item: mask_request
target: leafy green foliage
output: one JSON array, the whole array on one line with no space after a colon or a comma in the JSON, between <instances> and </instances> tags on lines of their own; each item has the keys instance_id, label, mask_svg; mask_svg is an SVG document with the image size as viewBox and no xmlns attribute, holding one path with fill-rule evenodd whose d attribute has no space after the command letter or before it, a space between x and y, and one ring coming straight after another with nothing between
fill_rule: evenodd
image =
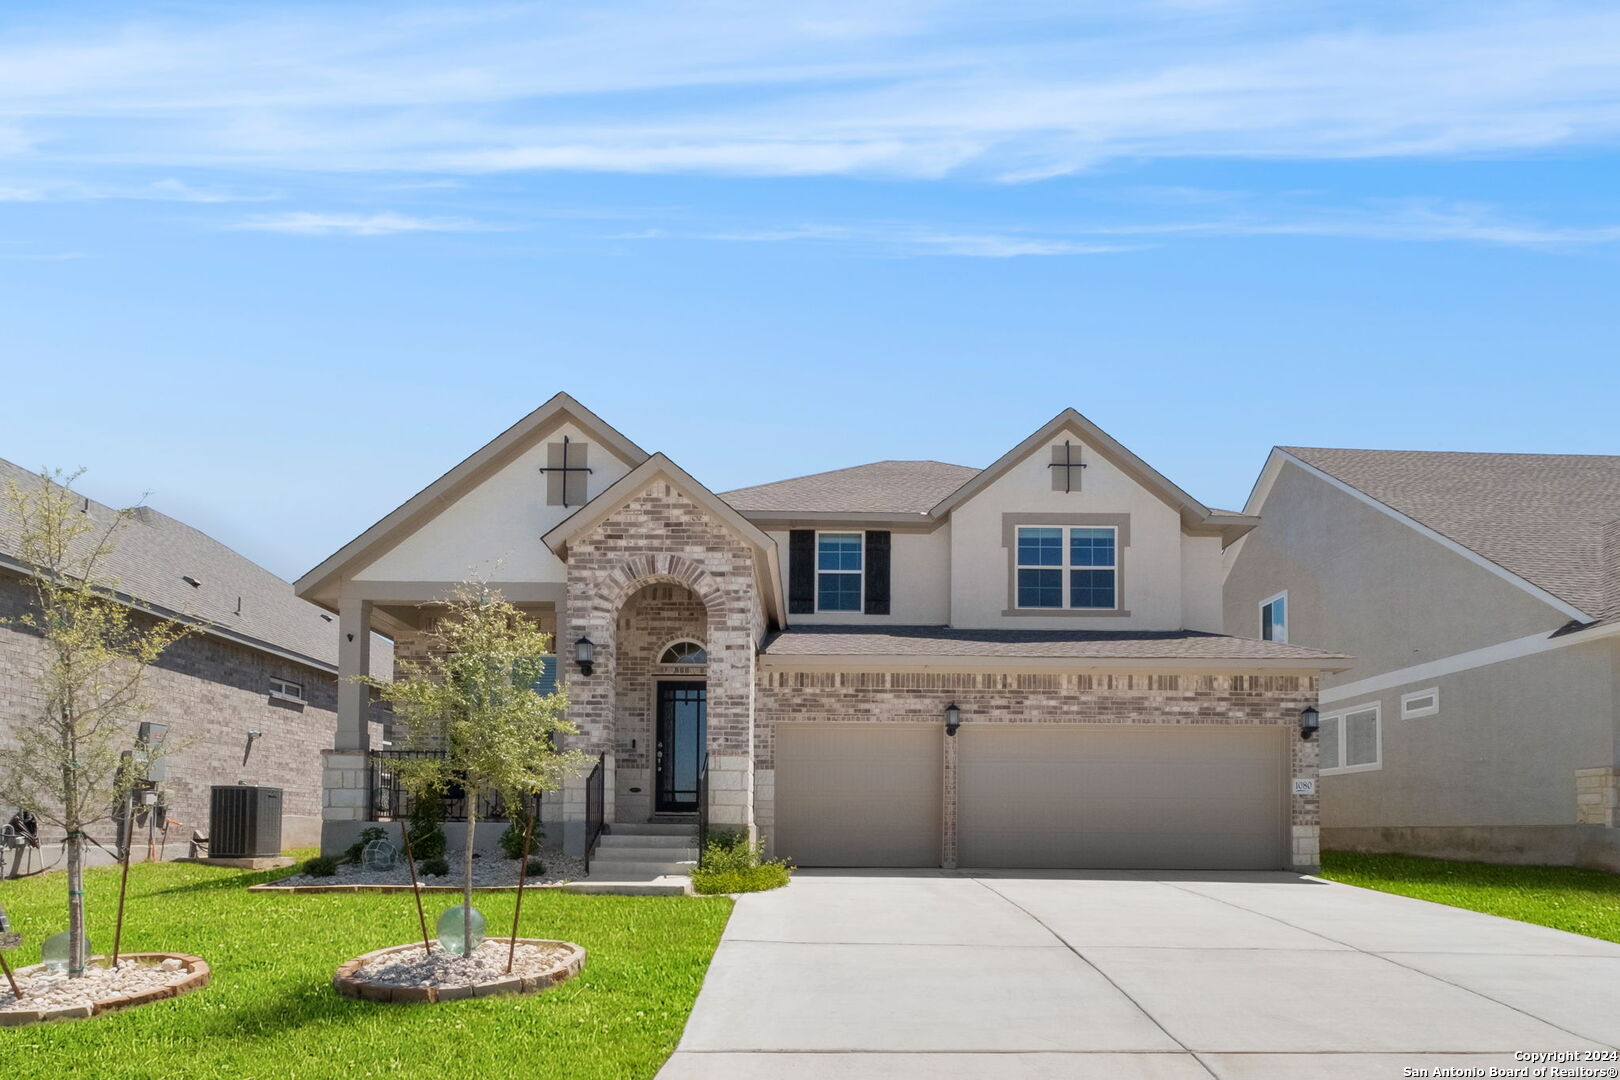
<instances>
[{"instance_id":1,"label":"leafy green foliage","mask_svg":"<svg viewBox=\"0 0 1620 1080\"><path fill-rule=\"evenodd\" d=\"M650 1080L676 1045L732 905L726 898L580 896L539 889L524 896L520 935L576 941L590 952L581 976L541 994L473 999L444 1006L410 1007L348 1000L332 992L329 981L339 963L377 948L419 940L415 907L377 893L251 894L245 887L288 872L249 872L192 864L132 865L125 946L132 950L170 950L202 955L213 968L211 985L195 993L81 1022L43 1025L7 1035L0 1075L108 1080L325 1080L336 1075L361 1080L503 1080L514 1075L581 1080ZM37 963L41 939L61 926L61 873L0 883L7 912L27 940L7 958L15 965ZM110 942L118 887L116 867L87 869L91 937ZM480 893L476 904L493 926L510 926L516 893Z\"/></svg>"},{"instance_id":2,"label":"leafy green foliage","mask_svg":"<svg viewBox=\"0 0 1620 1080\"><path fill-rule=\"evenodd\" d=\"M414 798L407 825L413 860L420 862L444 859L447 849L447 838L442 825L442 806L436 796Z\"/></svg>"},{"instance_id":3,"label":"leafy green foliage","mask_svg":"<svg viewBox=\"0 0 1620 1080\"><path fill-rule=\"evenodd\" d=\"M770 890L785 885L790 881L791 867L782 859L770 860L765 858L763 841L750 843L745 832L716 832L710 834L692 876L695 891L704 894L739 893Z\"/></svg>"},{"instance_id":4,"label":"leafy green foliage","mask_svg":"<svg viewBox=\"0 0 1620 1080\"><path fill-rule=\"evenodd\" d=\"M312 877L331 877L337 873L339 862L337 858L329 856L316 856L305 861L301 867L303 873Z\"/></svg>"},{"instance_id":5,"label":"leafy green foliage","mask_svg":"<svg viewBox=\"0 0 1620 1080\"><path fill-rule=\"evenodd\" d=\"M505 826L505 831L501 835L501 854L508 858L527 858L531 848L535 847L536 840L531 840L526 849L523 843L523 821L516 819ZM516 818L518 814L511 814Z\"/></svg>"},{"instance_id":6,"label":"leafy green foliage","mask_svg":"<svg viewBox=\"0 0 1620 1080\"><path fill-rule=\"evenodd\" d=\"M537 877L544 874L546 870L544 862L537 858L529 860L526 867L526 873L531 877Z\"/></svg>"},{"instance_id":7,"label":"leafy green foliage","mask_svg":"<svg viewBox=\"0 0 1620 1080\"><path fill-rule=\"evenodd\" d=\"M422 876L449 876L450 868L446 858L441 855L418 863Z\"/></svg>"},{"instance_id":8,"label":"leafy green foliage","mask_svg":"<svg viewBox=\"0 0 1620 1080\"><path fill-rule=\"evenodd\" d=\"M347 849L339 861L351 865L359 865L362 861L364 850L367 845L373 841L387 838L387 831L380 827L370 826L363 830L358 840Z\"/></svg>"},{"instance_id":9,"label":"leafy green foliage","mask_svg":"<svg viewBox=\"0 0 1620 1080\"><path fill-rule=\"evenodd\" d=\"M71 488L78 475L44 471L29 491L8 480L2 493L7 517L14 525L7 553L34 572L25 577L33 602L15 621L37 635L43 647L40 663L23 667L30 691L19 698L30 707L10 726L10 745L0 760L0 802L28 810L65 831L66 887L70 977L82 976L87 958L82 874L85 828L108 818L128 794L138 771L121 766L121 754L131 749L136 724L151 708L144 682L151 667L170 646L196 630L194 626L163 618L118 600L119 583L103 571L116 537L137 511L95 509ZM148 762L175 748L159 743L138 748Z\"/></svg>"},{"instance_id":10,"label":"leafy green foliage","mask_svg":"<svg viewBox=\"0 0 1620 1080\"><path fill-rule=\"evenodd\" d=\"M1400 855L1360 854L1324 851L1322 877L1365 888L1394 893L1542 925L1620 943L1620 875L1567 867L1517 866L1451 861Z\"/></svg>"}]
</instances>

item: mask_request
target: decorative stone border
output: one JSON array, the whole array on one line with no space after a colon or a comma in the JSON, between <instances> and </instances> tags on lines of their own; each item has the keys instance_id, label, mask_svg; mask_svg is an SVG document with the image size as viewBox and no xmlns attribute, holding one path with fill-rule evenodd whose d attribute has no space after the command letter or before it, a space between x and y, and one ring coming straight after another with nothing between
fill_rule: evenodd
<instances>
[{"instance_id":1,"label":"decorative stone border","mask_svg":"<svg viewBox=\"0 0 1620 1080\"><path fill-rule=\"evenodd\" d=\"M156 963L169 959L178 959L188 976L178 982L133 994L106 998L85 1004L36 1010L27 1009L0 1011L0 1027L16 1027L57 1020L83 1019L179 996L207 985L211 978L211 969L203 959L192 955L162 952L120 953L120 959ZM33 970L35 966L20 970L18 974ZM105 958L93 956L92 961Z\"/></svg>"},{"instance_id":2,"label":"decorative stone border","mask_svg":"<svg viewBox=\"0 0 1620 1080\"><path fill-rule=\"evenodd\" d=\"M341 965L334 974L332 985L340 995L359 1000L402 1003L434 1003L500 995L537 993L575 977L584 967L587 951L576 943L547 939L520 938L518 944L564 947L566 954L550 970L538 975L504 977L488 983L446 987L406 987L384 986L366 982L358 973L369 962L391 954L416 949L420 943L389 947L365 954ZM512 940L508 938L488 938L498 943Z\"/></svg>"}]
</instances>

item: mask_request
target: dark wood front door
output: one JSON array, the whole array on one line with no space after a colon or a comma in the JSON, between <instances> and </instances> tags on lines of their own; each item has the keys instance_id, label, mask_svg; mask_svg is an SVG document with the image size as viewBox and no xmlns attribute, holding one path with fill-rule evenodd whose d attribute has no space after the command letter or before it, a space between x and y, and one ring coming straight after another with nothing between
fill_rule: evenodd
<instances>
[{"instance_id":1,"label":"dark wood front door","mask_svg":"<svg viewBox=\"0 0 1620 1080\"><path fill-rule=\"evenodd\" d=\"M657 726L655 811L661 813L684 813L697 811L699 770L706 744L706 684L700 681L683 680L679 681L662 681L657 684Z\"/></svg>"}]
</instances>

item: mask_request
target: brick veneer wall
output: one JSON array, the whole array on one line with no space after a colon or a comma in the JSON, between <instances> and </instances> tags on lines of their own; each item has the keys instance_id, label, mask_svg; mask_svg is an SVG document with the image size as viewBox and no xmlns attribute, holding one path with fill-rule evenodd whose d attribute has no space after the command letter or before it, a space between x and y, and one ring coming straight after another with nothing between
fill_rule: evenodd
<instances>
[{"instance_id":1,"label":"brick veneer wall","mask_svg":"<svg viewBox=\"0 0 1620 1080\"><path fill-rule=\"evenodd\" d=\"M167 761L168 816L183 824L170 827L166 856L185 856L193 829L208 830L209 787L241 781L280 787L284 790L283 844L288 847L319 843L321 825L322 775L321 751L330 749L336 724L336 677L318 669L213 636L193 635L168 650L150 672L146 685L153 707L145 719L170 724L169 739L177 749ZM39 637L12 622L0 625L0 743L10 744L17 726L36 718L41 701L35 680L46 659ZM13 620L28 608L31 596L23 579L0 573L0 620ZM269 698L269 679L274 676L302 684L307 704L298 705ZM90 831L97 840L112 846L114 829L106 823ZM242 759L248 730L262 731L245 766ZM145 855L145 826L137 830L136 857ZM0 820L8 819L15 808L7 806ZM47 863L55 851L45 850Z\"/></svg>"},{"instance_id":2,"label":"brick veneer wall","mask_svg":"<svg viewBox=\"0 0 1620 1080\"><path fill-rule=\"evenodd\" d=\"M752 830L755 644L763 620L752 547L663 477L655 477L636 495L570 544L567 563L567 642L587 635L595 644L595 674L569 677L570 716L581 729L581 743L590 750L613 750L616 744L615 719L619 712L617 672L623 650L619 637L619 615L626 602L647 585L679 585L700 600L705 612L703 640L708 650L708 740L712 823ZM564 811L569 819L583 819L583 787L572 784L566 793ZM607 778L610 804L618 787L615 777ZM615 820L615 806L608 806L608 820Z\"/></svg>"},{"instance_id":3,"label":"brick veneer wall","mask_svg":"<svg viewBox=\"0 0 1620 1080\"><path fill-rule=\"evenodd\" d=\"M1054 724L1093 723L1203 725L1275 725L1297 730L1299 711L1317 701L1316 677L1204 673L1170 674L995 673L774 671L760 672L755 733L756 820L768 839L774 823L774 728L782 721L943 722L943 709L953 700L961 707L964 724L1003 723ZM1290 795L1292 864L1302 869L1318 865L1319 797L1312 795ZM1318 763L1318 742L1289 738L1292 777L1316 778ZM955 852L954 816L946 814L942 864L953 865ZM948 806L954 791L953 747L947 745L945 787Z\"/></svg>"}]
</instances>

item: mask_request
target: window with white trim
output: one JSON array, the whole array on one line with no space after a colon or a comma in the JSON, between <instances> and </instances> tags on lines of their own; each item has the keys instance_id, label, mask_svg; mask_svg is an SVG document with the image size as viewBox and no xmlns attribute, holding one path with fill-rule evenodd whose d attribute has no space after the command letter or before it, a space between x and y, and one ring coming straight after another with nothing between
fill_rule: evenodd
<instances>
[{"instance_id":1,"label":"window with white trim","mask_svg":"<svg viewBox=\"0 0 1620 1080\"><path fill-rule=\"evenodd\" d=\"M1381 705L1375 702L1321 717L1319 734L1320 748L1319 771L1324 774L1343 773L1381 769L1382 762Z\"/></svg>"},{"instance_id":2,"label":"window with white trim","mask_svg":"<svg viewBox=\"0 0 1620 1080\"><path fill-rule=\"evenodd\" d=\"M272 676L269 681L270 685L270 696L278 699L303 703L305 700L303 687L300 683Z\"/></svg>"},{"instance_id":3,"label":"window with white trim","mask_svg":"<svg viewBox=\"0 0 1620 1080\"><path fill-rule=\"evenodd\" d=\"M1284 591L1260 603L1260 635L1262 640L1284 643L1288 642L1288 625L1287 592Z\"/></svg>"},{"instance_id":4,"label":"window with white trim","mask_svg":"<svg viewBox=\"0 0 1620 1080\"><path fill-rule=\"evenodd\" d=\"M1411 719L1436 715L1439 711L1438 687L1431 687L1426 689L1403 694L1400 699L1402 719Z\"/></svg>"},{"instance_id":5,"label":"window with white trim","mask_svg":"<svg viewBox=\"0 0 1620 1080\"><path fill-rule=\"evenodd\" d=\"M687 639L672 643L663 651L658 662L664 664L702 665L707 663L706 649L702 644L694 640Z\"/></svg>"},{"instance_id":6,"label":"window with white trim","mask_svg":"<svg viewBox=\"0 0 1620 1080\"><path fill-rule=\"evenodd\" d=\"M1113 610L1118 607L1117 527L1111 526L1062 527L1019 526L1016 533L1015 578L1015 605L1018 609Z\"/></svg>"},{"instance_id":7,"label":"window with white trim","mask_svg":"<svg viewBox=\"0 0 1620 1080\"><path fill-rule=\"evenodd\" d=\"M862 532L841 533L825 532L817 534L817 594L816 608L817 612L861 612L863 607L864 559Z\"/></svg>"}]
</instances>

